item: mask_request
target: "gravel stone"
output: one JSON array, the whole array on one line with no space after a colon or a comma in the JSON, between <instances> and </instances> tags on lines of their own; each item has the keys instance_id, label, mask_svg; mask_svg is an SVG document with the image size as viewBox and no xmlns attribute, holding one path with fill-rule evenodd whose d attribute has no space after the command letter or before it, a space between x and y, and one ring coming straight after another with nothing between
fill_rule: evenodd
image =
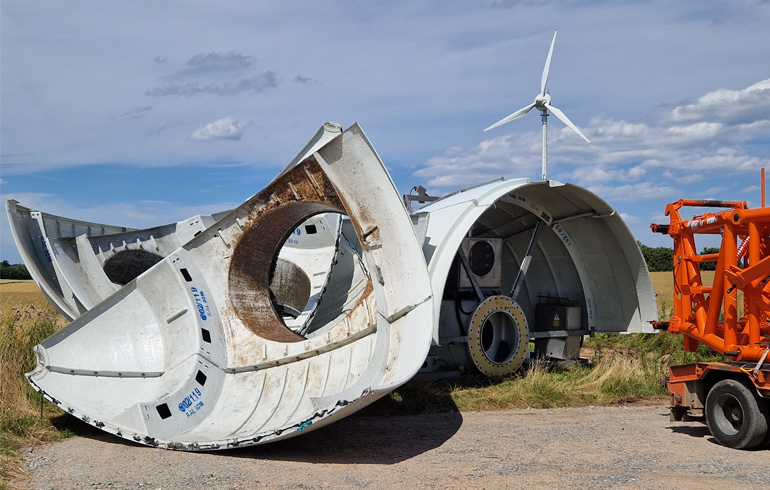
<instances>
[{"instance_id":1,"label":"gravel stone","mask_svg":"<svg viewBox=\"0 0 770 490\"><path fill-rule=\"evenodd\" d=\"M511 488L515 487L601 489L609 488L650 489L770 488L770 450L740 451L718 445L703 424L691 422L669 422L667 406L647 406L571 408L383 417L357 415L299 437L271 444L212 453L188 453L149 448L105 434L88 437L74 437L49 446L22 451L32 477L29 489L184 489L189 490L270 488L287 489L435 488L440 489Z\"/></svg>"}]
</instances>

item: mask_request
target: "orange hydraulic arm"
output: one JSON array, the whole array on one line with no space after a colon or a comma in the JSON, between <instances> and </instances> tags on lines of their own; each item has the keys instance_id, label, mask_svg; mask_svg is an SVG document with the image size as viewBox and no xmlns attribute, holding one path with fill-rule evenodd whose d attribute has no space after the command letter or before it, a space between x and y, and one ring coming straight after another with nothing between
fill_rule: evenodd
<instances>
[{"instance_id":1,"label":"orange hydraulic arm","mask_svg":"<svg viewBox=\"0 0 770 490\"><path fill-rule=\"evenodd\" d=\"M668 225L652 224L653 231L670 235L674 240L674 315L669 322L659 322L654 326L685 335L685 350L695 351L700 341L718 352L737 361L759 361L770 348L770 325L767 320L770 313L770 208L748 209L747 202L680 200L666 206L666 214L671 219ZM694 238L700 234L722 234L722 241L718 254L698 255ZM715 260L717 264L713 284L705 287L701 277L700 263ZM682 218L680 210L684 207L726 208L722 211L694 216L688 220ZM739 318L738 291L743 291L743 313Z\"/></svg>"}]
</instances>

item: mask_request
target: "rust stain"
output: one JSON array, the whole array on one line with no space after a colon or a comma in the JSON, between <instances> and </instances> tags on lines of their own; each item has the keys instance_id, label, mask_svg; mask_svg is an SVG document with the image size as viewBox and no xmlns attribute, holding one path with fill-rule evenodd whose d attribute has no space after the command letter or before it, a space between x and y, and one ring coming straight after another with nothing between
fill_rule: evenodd
<instances>
[{"instance_id":1,"label":"rust stain","mask_svg":"<svg viewBox=\"0 0 770 490\"><path fill-rule=\"evenodd\" d=\"M300 223L311 216L326 212L346 212L339 197L330 181L312 156L302 164L290 170L279 179L238 208L246 217L242 231L237 229L228 273L229 299L235 313L247 328L260 337L279 342L298 342L305 339L287 328L276 311L272 294L269 287L275 268L278 253L288 237Z\"/></svg>"}]
</instances>

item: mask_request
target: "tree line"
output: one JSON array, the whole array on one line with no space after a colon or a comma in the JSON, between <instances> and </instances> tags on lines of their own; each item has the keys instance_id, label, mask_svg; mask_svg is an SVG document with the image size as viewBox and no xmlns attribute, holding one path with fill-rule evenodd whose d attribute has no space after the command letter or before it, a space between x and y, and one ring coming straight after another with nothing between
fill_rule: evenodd
<instances>
[{"instance_id":1,"label":"tree line","mask_svg":"<svg viewBox=\"0 0 770 490\"><path fill-rule=\"evenodd\" d=\"M637 242L650 272L668 271L672 271L673 267L673 249L669 247L650 247L645 245L640 242ZM10 279L25 280L32 279L24 264L10 264L7 260L3 260L0 264L0 278L5 279ZM705 262L701 264L700 269L706 271L716 270L716 262ZM714 253L718 253L720 249L713 247L706 247L701 251L701 255Z\"/></svg>"},{"instance_id":2,"label":"tree line","mask_svg":"<svg viewBox=\"0 0 770 490\"><path fill-rule=\"evenodd\" d=\"M10 279L25 280L32 279L26 267L22 264L11 264L6 260L2 260L0 263L0 279Z\"/></svg>"},{"instance_id":3,"label":"tree line","mask_svg":"<svg viewBox=\"0 0 770 490\"><path fill-rule=\"evenodd\" d=\"M650 247L645 245L640 242L637 242L650 272L669 271L673 271L673 249L668 247ZM716 269L716 261L712 262L702 262L700 265L700 270L705 271L712 271ZM704 247L700 255L719 253L719 248L713 247Z\"/></svg>"}]
</instances>

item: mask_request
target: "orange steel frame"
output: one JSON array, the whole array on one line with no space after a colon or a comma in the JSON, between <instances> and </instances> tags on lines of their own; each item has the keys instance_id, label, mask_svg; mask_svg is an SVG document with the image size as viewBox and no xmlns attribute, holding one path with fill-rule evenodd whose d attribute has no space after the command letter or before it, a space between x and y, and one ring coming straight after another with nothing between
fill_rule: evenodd
<instances>
[{"instance_id":1,"label":"orange steel frame","mask_svg":"<svg viewBox=\"0 0 770 490\"><path fill-rule=\"evenodd\" d=\"M668 381L673 406L688 406L687 397L695 403L689 405L694 408L701 406L691 395L703 401L703 386L696 383L704 380L709 373L719 371L722 378L730 372L748 376L753 384L766 396L770 396L770 370L764 363L770 352L770 209L764 206L764 168L762 174L762 208L748 209L747 202L688 200L680 200L666 206L666 214L671 219L668 225L652 224L653 231L670 235L674 240L674 316L667 322L654 322L655 327L684 335L684 349L694 352L700 342L735 361L731 363L699 363L672 367ZM723 235L719 253L701 255L697 253L695 237L700 234ZM717 260L713 285L703 285L700 268L700 263ZM679 211L685 207L726 208L722 211L695 215L690 219L683 219ZM744 314L739 318L737 291L743 291Z\"/></svg>"},{"instance_id":2,"label":"orange steel frame","mask_svg":"<svg viewBox=\"0 0 770 490\"><path fill-rule=\"evenodd\" d=\"M770 208L748 209L746 202L680 200L666 206L666 213L670 218L670 225L651 225L654 231L668 234L674 238L674 315L669 322L660 322L657 326L685 336L685 350L695 352L699 341L720 353L737 361L758 362L770 348L770 325L767 318L770 310ZM723 240L718 254L698 255L694 237L698 234L721 234ZM687 221L680 216L680 209L687 206L730 208L722 212L697 215ZM717 265L712 286L704 286L701 276L700 263L715 260ZM738 318L737 289L744 292L744 315ZM738 267L743 258L744 268Z\"/></svg>"}]
</instances>

